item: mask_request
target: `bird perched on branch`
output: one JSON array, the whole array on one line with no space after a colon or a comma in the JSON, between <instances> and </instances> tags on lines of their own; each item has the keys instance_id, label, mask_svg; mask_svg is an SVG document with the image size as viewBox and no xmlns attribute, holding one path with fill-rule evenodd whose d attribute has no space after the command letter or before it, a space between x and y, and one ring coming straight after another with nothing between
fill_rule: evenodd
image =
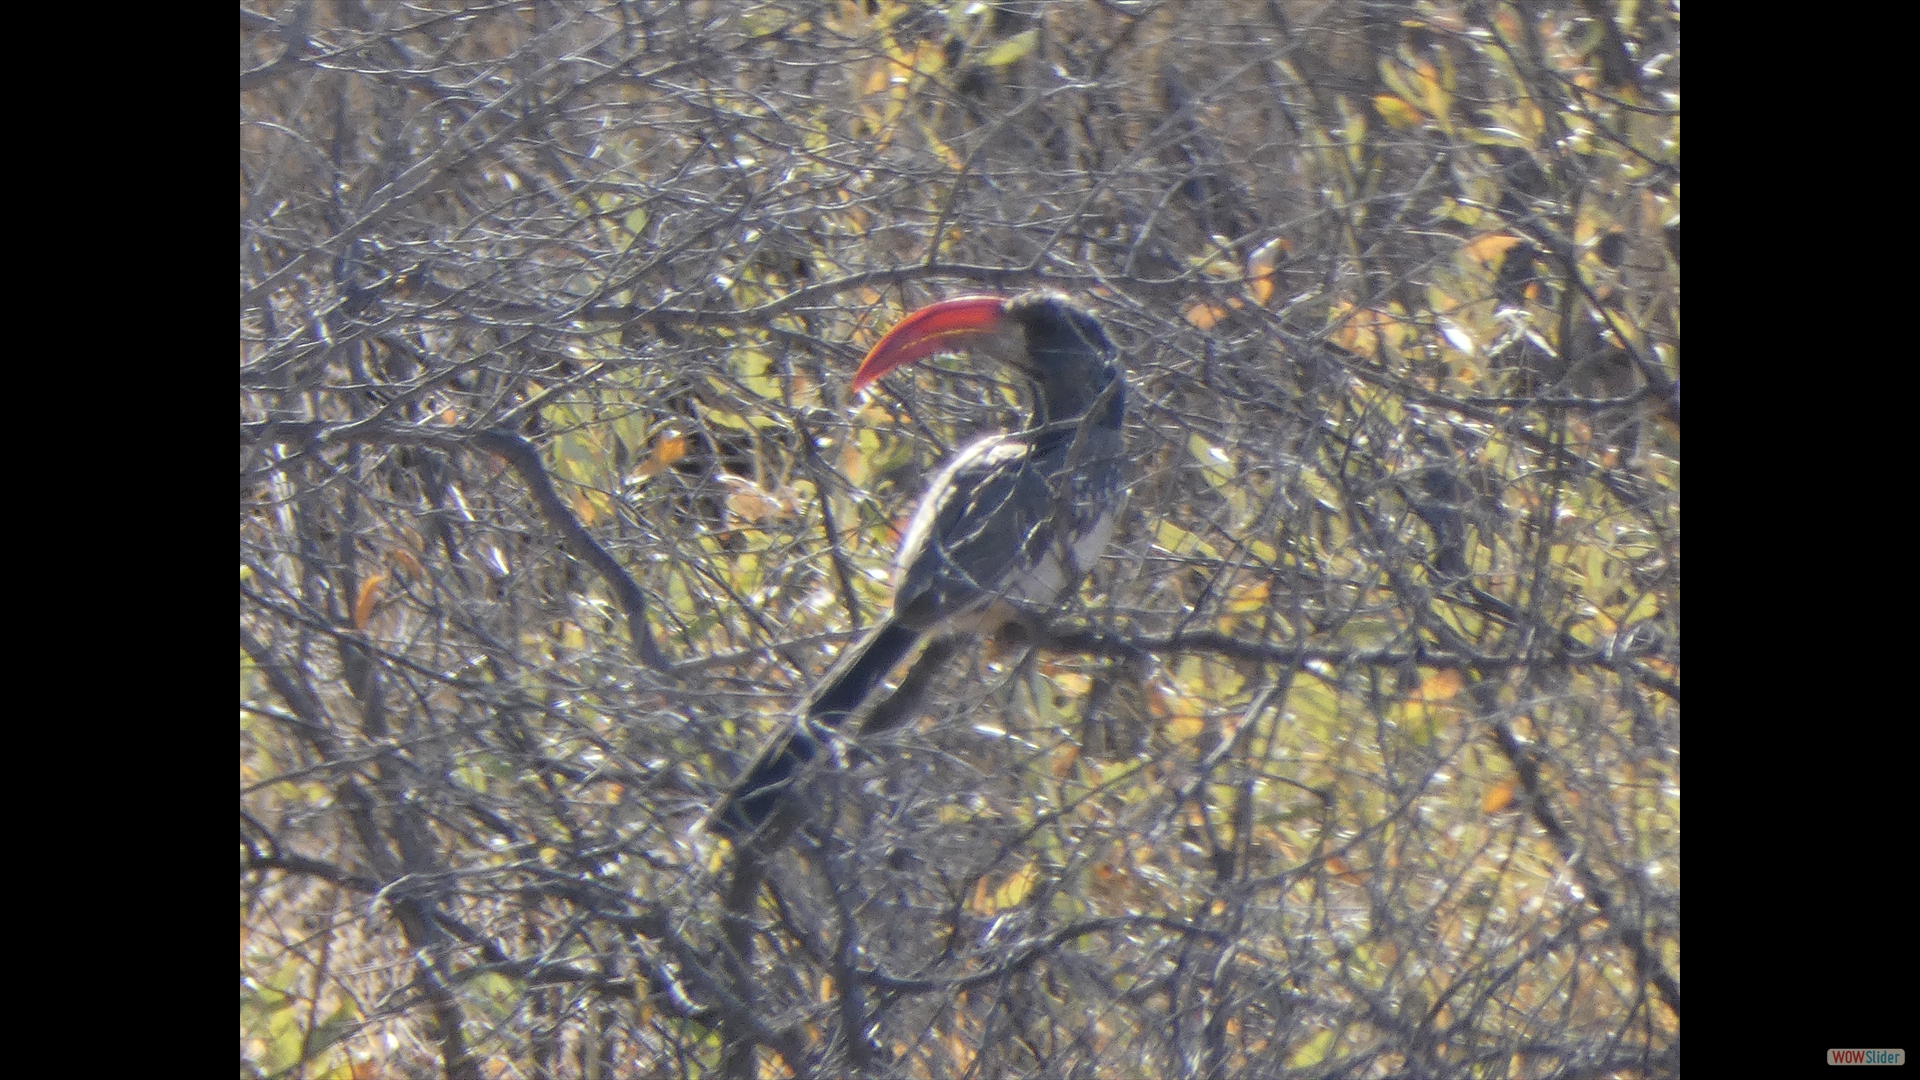
<instances>
[{"instance_id":1,"label":"bird perched on branch","mask_svg":"<svg viewBox=\"0 0 1920 1080\"><path fill-rule=\"evenodd\" d=\"M939 302L911 313L878 341L857 370L851 386L857 391L897 368L940 353L969 352L1012 368L1031 383L1033 413L1024 430L980 438L945 466L922 496L895 559L892 611L838 658L794 725L774 738L707 820L709 828L737 839L755 833L792 808L793 779L825 746L827 734L861 709L896 666L924 648L909 684L951 653L956 638L1044 620L1079 586L1111 537L1124 490L1122 421L1125 409L1124 375L1116 347L1093 316L1057 293L1032 292L1013 297L971 296ZM902 709L875 708L861 731L868 734L905 720Z\"/></svg>"}]
</instances>

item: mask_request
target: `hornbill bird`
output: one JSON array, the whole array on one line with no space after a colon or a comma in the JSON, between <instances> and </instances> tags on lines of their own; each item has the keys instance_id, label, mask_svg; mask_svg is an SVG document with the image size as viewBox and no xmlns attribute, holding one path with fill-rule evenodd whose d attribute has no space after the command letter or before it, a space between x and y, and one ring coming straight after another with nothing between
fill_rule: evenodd
<instances>
[{"instance_id":1,"label":"hornbill bird","mask_svg":"<svg viewBox=\"0 0 1920 1080\"><path fill-rule=\"evenodd\" d=\"M1125 386L1117 349L1094 317L1056 292L1030 292L1010 298L974 295L936 303L909 314L873 346L852 378L855 392L895 369L937 354L967 350L1009 366L1031 382L1033 413L1024 430L980 438L956 456L926 489L903 537L895 563L892 611L842 654L809 699L798 721L773 739L708 819L708 828L736 839L755 833L795 801L789 797L795 776L900 663L925 645L926 651L906 683L924 681L961 635L996 632L1012 623L1038 623L1078 587L1112 535L1124 487L1122 460ZM867 734L901 722L903 709L875 708L862 731Z\"/></svg>"}]
</instances>

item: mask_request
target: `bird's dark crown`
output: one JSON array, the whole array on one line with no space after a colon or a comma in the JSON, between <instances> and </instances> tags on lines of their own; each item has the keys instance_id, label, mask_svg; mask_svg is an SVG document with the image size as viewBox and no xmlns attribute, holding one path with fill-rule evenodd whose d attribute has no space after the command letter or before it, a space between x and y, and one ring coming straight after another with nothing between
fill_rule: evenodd
<instances>
[{"instance_id":1,"label":"bird's dark crown","mask_svg":"<svg viewBox=\"0 0 1920 1080\"><path fill-rule=\"evenodd\" d=\"M1058 292L1036 291L1019 295L1006 302L1004 312L1008 321L1023 331L1025 349L1009 359L1032 380L1036 391L1033 426L1042 426L1054 420L1084 416L1104 396L1110 404L1102 413L1103 421L1117 427L1124 404L1124 386L1107 395L1107 388L1122 376L1118 350L1094 316Z\"/></svg>"},{"instance_id":2,"label":"bird's dark crown","mask_svg":"<svg viewBox=\"0 0 1920 1080\"><path fill-rule=\"evenodd\" d=\"M1095 366L1106 366L1117 357L1117 349L1094 316L1060 293L1041 290L1018 295L1007 302L1005 315L1024 329L1028 351L1038 362L1056 358L1067 360L1084 357Z\"/></svg>"}]
</instances>

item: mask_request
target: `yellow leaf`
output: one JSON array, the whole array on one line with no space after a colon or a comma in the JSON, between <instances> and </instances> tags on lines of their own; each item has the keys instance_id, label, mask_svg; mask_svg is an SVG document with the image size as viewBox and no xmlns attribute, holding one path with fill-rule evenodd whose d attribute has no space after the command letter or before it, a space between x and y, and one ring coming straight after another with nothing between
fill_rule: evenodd
<instances>
[{"instance_id":1,"label":"yellow leaf","mask_svg":"<svg viewBox=\"0 0 1920 1080\"><path fill-rule=\"evenodd\" d=\"M995 894L994 899L997 909L1004 910L1017 906L1025 902L1031 893L1039 875L1037 866L1029 864L1013 875Z\"/></svg>"},{"instance_id":2,"label":"yellow leaf","mask_svg":"<svg viewBox=\"0 0 1920 1080\"><path fill-rule=\"evenodd\" d=\"M951 1061L951 1075L958 1075L969 1072L975 1056L973 1048L968 1045L960 1031L956 1028L948 1033L946 1037L948 1053Z\"/></svg>"},{"instance_id":3,"label":"yellow leaf","mask_svg":"<svg viewBox=\"0 0 1920 1080\"><path fill-rule=\"evenodd\" d=\"M779 422L771 417L763 415L746 416L712 407L702 402L699 405L703 418L712 423L735 430L747 431L756 428L768 428L778 426ZM731 388L719 380L710 376L708 382L724 393L731 393Z\"/></svg>"},{"instance_id":4,"label":"yellow leaf","mask_svg":"<svg viewBox=\"0 0 1920 1080\"><path fill-rule=\"evenodd\" d=\"M1450 114L1450 97L1442 86L1434 67L1430 63L1422 62L1416 67L1416 80L1424 99L1423 103L1425 112L1435 118L1446 133L1450 136L1453 132Z\"/></svg>"},{"instance_id":5,"label":"yellow leaf","mask_svg":"<svg viewBox=\"0 0 1920 1080\"><path fill-rule=\"evenodd\" d=\"M920 126L920 134L927 146L952 172L959 173L964 167L964 162L961 156L929 129L923 122ZM961 229L949 230L949 238L956 243L966 235Z\"/></svg>"},{"instance_id":6,"label":"yellow leaf","mask_svg":"<svg viewBox=\"0 0 1920 1080\"><path fill-rule=\"evenodd\" d=\"M1339 1033L1333 1026L1329 1026L1300 1043L1286 1063L1291 1070L1309 1071L1325 1060L1335 1045Z\"/></svg>"},{"instance_id":7,"label":"yellow leaf","mask_svg":"<svg viewBox=\"0 0 1920 1080\"><path fill-rule=\"evenodd\" d=\"M1521 241L1516 237L1501 233L1493 233L1476 239L1463 246L1463 252L1473 258L1485 263L1491 263L1504 256L1507 251Z\"/></svg>"},{"instance_id":8,"label":"yellow leaf","mask_svg":"<svg viewBox=\"0 0 1920 1080\"><path fill-rule=\"evenodd\" d=\"M1284 238L1277 238L1258 247L1248 256L1247 265L1248 291L1256 303L1267 304L1275 292L1272 279L1279 258L1282 253L1290 251L1292 245Z\"/></svg>"},{"instance_id":9,"label":"yellow leaf","mask_svg":"<svg viewBox=\"0 0 1920 1080\"><path fill-rule=\"evenodd\" d=\"M1201 735L1205 728L1204 719L1198 715L1175 715L1166 728L1168 739L1179 744L1190 743ZM1186 703L1190 699L1181 699L1181 705L1188 707Z\"/></svg>"},{"instance_id":10,"label":"yellow leaf","mask_svg":"<svg viewBox=\"0 0 1920 1080\"><path fill-rule=\"evenodd\" d=\"M1263 580L1259 580L1237 586L1227 594L1227 610L1237 613L1248 613L1263 609L1269 600L1270 592L1269 582Z\"/></svg>"},{"instance_id":11,"label":"yellow leaf","mask_svg":"<svg viewBox=\"0 0 1920 1080\"><path fill-rule=\"evenodd\" d=\"M1092 682L1090 677L1080 672L1064 670L1057 665L1046 664L1041 667L1043 672L1054 687L1065 693L1078 696L1086 694L1091 690Z\"/></svg>"},{"instance_id":12,"label":"yellow leaf","mask_svg":"<svg viewBox=\"0 0 1920 1080\"><path fill-rule=\"evenodd\" d=\"M772 374L773 364L771 357L764 352L754 349L741 349L733 354L733 367L739 376L741 385L758 396L771 400L780 400L782 396L781 382Z\"/></svg>"},{"instance_id":13,"label":"yellow leaf","mask_svg":"<svg viewBox=\"0 0 1920 1080\"><path fill-rule=\"evenodd\" d=\"M970 910L977 915L991 915L1018 906L1026 900L1038 878L1038 867L1030 863L1010 876L997 888L990 888L988 878L984 876L979 879L970 902Z\"/></svg>"},{"instance_id":14,"label":"yellow leaf","mask_svg":"<svg viewBox=\"0 0 1920 1080\"><path fill-rule=\"evenodd\" d=\"M1423 121L1421 114L1410 104L1397 96L1386 94L1378 94L1372 99L1375 110L1388 125L1399 130L1406 130L1419 127Z\"/></svg>"},{"instance_id":15,"label":"yellow leaf","mask_svg":"<svg viewBox=\"0 0 1920 1080\"><path fill-rule=\"evenodd\" d=\"M1037 45L1038 29L1029 29L1018 34L997 45L982 56L979 62L985 67L1002 67L1012 63L1031 52Z\"/></svg>"},{"instance_id":16,"label":"yellow leaf","mask_svg":"<svg viewBox=\"0 0 1920 1080\"><path fill-rule=\"evenodd\" d=\"M1380 343L1374 327L1384 322L1384 316L1379 312L1369 309L1357 309L1344 301L1329 309L1329 324L1334 328L1330 338L1337 344L1360 355L1368 355L1374 352Z\"/></svg>"},{"instance_id":17,"label":"yellow leaf","mask_svg":"<svg viewBox=\"0 0 1920 1080\"><path fill-rule=\"evenodd\" d=\"M1196 433L1189 438L1189 453L1202 465L1207 481L1217 488L1227 485L1233 480L1235 472L1226 453Z\"/></svg>"},{"instance_id":18,"label":"yellow leaf","mask_svg":"<svg viewBox=\"0 0 1920 1080\"><path fill-rule=\"evenodd\" d=\"M1190 554L1200 546L1192 534L1182 529L1170 521L1164 519L1156 524L1156 538L1157 546L1171 554L1181 555Z\"/></svg>"},{"instance_id":19,"label":"yellow leaf","mask_svg":"<svg viewBox=\"0 0 1920 1080\"><path fill-rule=\"evenodd\" d=\"M1429 703L1438 703L1448 701L1457 695L1463 687L1465 681L1458 671L1450 669L1443 669L1431 673L1423 677L1417 694L1420 699Z\"/></svg>"}]
</instances>

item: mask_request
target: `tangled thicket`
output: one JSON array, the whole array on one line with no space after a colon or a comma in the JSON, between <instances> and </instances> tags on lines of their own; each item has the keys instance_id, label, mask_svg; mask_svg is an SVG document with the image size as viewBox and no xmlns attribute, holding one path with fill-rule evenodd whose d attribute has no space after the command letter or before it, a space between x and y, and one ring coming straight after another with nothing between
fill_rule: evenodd
<instances>
[{"instance_id":1,"label":"tangled thicket","mask_svg":"<svg viewBox=\"0 0 1920 1080\"><path fill-rule=\"evenodd\" d=\"M248 3L241 8L241 1032L244 1075L1510 1076L1678 1072L1679 221L1678 3L773 0L601 3ZM1132 485L1118 537L1073 606L1032 636L966 650L910 725L847 752L809 831L748 896L727 896L734 852L689 830L852 634L884 608L892 531L953 446L1019 418L1015 388L965 360L924 365L857 400L845 388L861 350L904 309L949 294L1044 286L1074 294L1119 340L1130 372Z\"/></svg>"}]
</instances>

